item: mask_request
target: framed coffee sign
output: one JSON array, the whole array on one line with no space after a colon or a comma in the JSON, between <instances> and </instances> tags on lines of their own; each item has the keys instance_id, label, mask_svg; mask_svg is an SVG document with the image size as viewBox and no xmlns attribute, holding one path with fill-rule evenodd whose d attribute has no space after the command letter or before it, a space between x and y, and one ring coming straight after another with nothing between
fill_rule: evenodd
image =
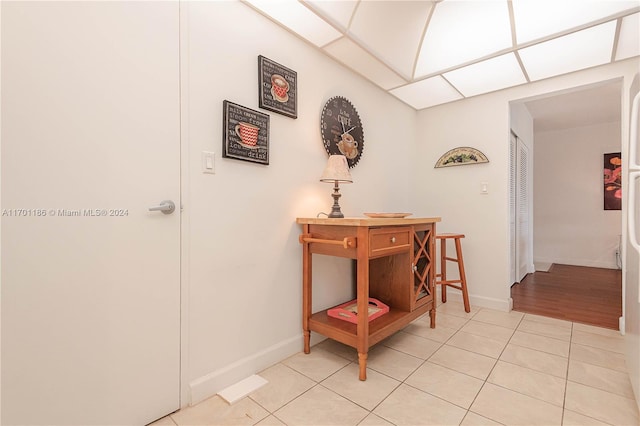
<instances>
[{"instance_id":1,"label":"framed coffee sign","mask_svg":"<svg viewBox=\"0 0 640 426\"><path fill-rule=\"evenodd\" d=\"M293 118L297 118L297 73L290 69L263 56L259 55L258 60L259 92L259 107L265 109Z\"/></svg>"},{"instance_id":2,"label":"framed coffee sign","mask_svg":"<svg viewBox=\"0 0 640 426\"><path fill-rule=\"evenodd\" d=\"M232 158L269 165L269 115L245 107L226 100L223 103L223 146L222 155L226 158Z\"/></svg>"}]
</instances>

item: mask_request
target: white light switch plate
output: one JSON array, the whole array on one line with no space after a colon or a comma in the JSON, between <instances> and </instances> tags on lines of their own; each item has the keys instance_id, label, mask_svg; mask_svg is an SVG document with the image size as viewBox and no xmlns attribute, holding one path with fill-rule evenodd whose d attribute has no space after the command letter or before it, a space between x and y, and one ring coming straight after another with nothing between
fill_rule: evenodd
<instances>
[{"instance_id":1,"label":"white light switch plate","mask_svg":"<svg viewBox=\"0 0 640 426\"><path fill-rule=\"evenodd\" d=\"M488 194L488 182L481 182L481 194Z\"/></svg>"},{"instance_id":2,"label":"white light switch plate","mask_svg":"<svg viewBox=\"0 0 640 426\"><path fill-rule=\"evenodd\" d=\"M202 172L208 174L215 174L215 154L216 153L212 152L203 151L202 154Z\"/></svg>"}]
</instances>

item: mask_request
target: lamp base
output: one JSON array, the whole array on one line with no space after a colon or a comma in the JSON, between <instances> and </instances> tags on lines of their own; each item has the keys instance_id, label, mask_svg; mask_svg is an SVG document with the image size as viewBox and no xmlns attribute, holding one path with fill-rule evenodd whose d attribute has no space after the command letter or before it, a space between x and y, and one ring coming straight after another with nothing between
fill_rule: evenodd
<instances>
[{"instance_id":1,"label":"lamp base","mask_svg":"<svg viewBox=\"0 0 640 426\"><path fill-rule=\"evenodd\" d=\"M340 211L339 207L339 205L337 210L333 208L332 209L331 213L328 216L328 218L344 218L344 214Z\"/></svg>"},{"instance_id":2,"label":"lamp base","mask_svg":"<svg viewBox=\"0 0 640 426\"><path fill-rule=\"evenodd\" d=\"M342 196L339 192L339 188L338 181L335 181L334 190L332 196L334 199L334 204L333 204L331 213L327 216L330 218L344 218L344 216L342 212L341 211L338 200Z\"/></svg>"}]
</instances>

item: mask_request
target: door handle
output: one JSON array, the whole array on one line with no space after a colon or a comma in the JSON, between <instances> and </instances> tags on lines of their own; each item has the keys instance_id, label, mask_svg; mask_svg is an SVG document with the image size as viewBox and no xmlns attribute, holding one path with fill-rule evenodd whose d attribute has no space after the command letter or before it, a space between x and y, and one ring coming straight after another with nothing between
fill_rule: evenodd
<instances>
[{"instance_id":1,"label":"door handle","mask_svg":"<svg viewBox=\"0 0 640 426\"><path fill-rule=\"evenodd\" d=\"M155 206L149 207L148 211L160 211L164 214L170 214L174 212L175 210L175 205L173 201L169 200L163 200L159 205Z\"/></svg>"}]
</instances>

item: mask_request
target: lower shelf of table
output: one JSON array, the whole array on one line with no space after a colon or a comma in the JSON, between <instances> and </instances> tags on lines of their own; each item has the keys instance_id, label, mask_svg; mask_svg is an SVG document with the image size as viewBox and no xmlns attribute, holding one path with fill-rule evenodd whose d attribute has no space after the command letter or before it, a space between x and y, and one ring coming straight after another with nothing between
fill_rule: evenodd
<instances>
[{"instance_id":1,"label":"lower shelf of table","mask_svg":"<svg viewBox=\"0 0 640 426\"><path fill-rule=\"evenodd\" d=\"M382 316L374 320L369 322L368 347L370 347L396 332L404 327L414 320L428 312L433 306L432 300L410 312L404 311L391 307L389 312ZM357 325L346 321L331 317L327 313L328 310L323 310L312 315L309 320L309 326L310 330L318 333L355 348L358 347L359 336L357 334ZM432 323L432 328L436 325Z\"/></svg>"}]
</instances>

